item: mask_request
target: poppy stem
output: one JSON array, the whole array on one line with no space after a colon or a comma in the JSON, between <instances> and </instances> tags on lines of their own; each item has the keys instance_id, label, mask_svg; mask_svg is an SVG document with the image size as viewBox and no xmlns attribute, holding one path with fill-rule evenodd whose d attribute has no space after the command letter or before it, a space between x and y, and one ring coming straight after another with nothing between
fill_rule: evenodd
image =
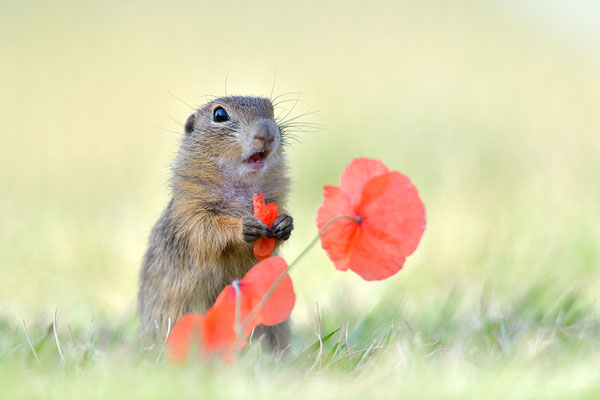
<instances>
[{"instance_id":1,"label":"poppy stem","mask_svg":"<svg viewBox=\"0 0 600 400\"><path fill-rule=\"evenodd\" d=\"M343 215L336 217L326 223L323 227L307 246L289 265L273 283L267 292L256 307L252 310L245 320L240 329L239 332L245 331L247 326L251 320L256 314L266 303L282 281L296 263L301 260L318 241L325 230L335 222L342 219L349 219L360 224L362 220L360 217L352 217ZM236 290L236 325L238 321L238 299L237 292L238 288Z\"/></svg>"},{"instance_id":2,"label":"poppy stem","mask_svg":"<svg viewBox=\"0 0 600 400\"><path fill-rule=\"evenodd\" d=\"M235 331L236 335L235 348L237 348L241 338L242 337L241 332L242 332L241 327L240 321L241 311L241 293L239 285L239 280L235 280L231 283L236 293L235 308Z\"/></svg>"},{"instance_id":3,"label":"poppy stem","mask_svg":"<svg viewBox=\"0 0 600 400\"><path fill-rule=\"evenodd\" d=\"M305 256L308 252L318 241L323 233L327 229L335 222L342 219L349 219L354 221L360 224L361 222L360 217L352 217L343 215L345 216L339 216L334 218L325 224L323 227L302 252L290 263L288 269L287 267L286 273L300 260Z\"/></svg>"}]
</instances>

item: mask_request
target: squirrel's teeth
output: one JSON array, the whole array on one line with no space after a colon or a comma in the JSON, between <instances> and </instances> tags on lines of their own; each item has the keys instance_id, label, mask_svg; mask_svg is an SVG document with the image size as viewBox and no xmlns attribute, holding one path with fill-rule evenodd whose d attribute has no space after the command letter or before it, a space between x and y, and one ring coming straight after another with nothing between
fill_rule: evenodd
<instances>
[{"instance_id":1,"label":"squirrel's teeth","mask_svg":"<svg viewBox=\"0 0 600 400\"><path fill-rule=\"evenodd\" d=\"M261 154L259 153L254 153L254 154L250 156L249 160L252 162L260 161L262 158Z\"/></svg>"}]
</instances>

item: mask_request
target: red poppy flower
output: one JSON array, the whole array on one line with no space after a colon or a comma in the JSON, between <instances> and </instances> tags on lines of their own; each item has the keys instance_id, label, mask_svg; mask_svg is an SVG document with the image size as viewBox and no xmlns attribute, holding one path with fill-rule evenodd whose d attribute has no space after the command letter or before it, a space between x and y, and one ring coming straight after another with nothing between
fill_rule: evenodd
<instances>
[{"instance_id":1,"label":"red poppy flower","mask_svg":"<svg viewBox=\"0 0 600 400\"><path fill-rule=\"evenodd\" d=\"M195 314L187 314L179 320L173 329L167 341L167 348L174 363L181 363L185 361L190 351L190 347L197 343L202 352L222 357L225 361L231 361L236 347L236 329L235 325L236 299L236 290L232 284L225 287L216 300L214 304L205 315ZM237 282L240 295L240 313L239 324L243 324L247 317L261 301L272 285L283 272L288 268L282 257L270 257L254 266L243 279ZM290 276L286 275L261 309L254 315L237 342L237 347L241 349L245 344L248 336L257 325L272 325L282 322L290 315L295 303L295 296Z\"/></svg>"},{"instance_id":2,"label":"red poppy flower","mask_svg":"<svg viewBox=\"0 0 600 400\"><path fill-rule=\"evenodd\" d=\"M360 158L354 160L345 170L340 179L340 186L324 186L324 202L318 210L317 224L320 230L330 221L339 216L347 216L355 219L343 218L332 223L321 235L321 244L338 270L353 270L366 280L381 280L393 275L402 268L406 257L413 253L419 243L425 227L425 209L416 189L407 177L396 171L391 171L379 160Z\"/></svg>"},{"instance_id":3,"label":"red poppy flower","mask_svg":"<svg viewBox=\"0 0 600 400\"><path fill-rule=\"evenodd\" d=\"M201 314L186 314L175 324L168 337L166 344L169 355L172 361L177 364L182 364L186 360L191 347L194 342L200 343L204 336L204 324L205 316Z\"/></svg>"},{"instance_id":4,"label":"red poppy flower","mask_svg":"<svg viewBox=\"0 0 600 400\"><path fill-rule=\"evenodd\" d=\"M272 202L265 205L264 195L261 190L261 194L254 194L253 196L254 216L259 219L270 228L278 217L278 209L276 204ZM273 252L276 242L276 238L270 238L264 237L257 240L254 245L254 254L259 261L270 257Z\"/></svg>"}]
</instances>

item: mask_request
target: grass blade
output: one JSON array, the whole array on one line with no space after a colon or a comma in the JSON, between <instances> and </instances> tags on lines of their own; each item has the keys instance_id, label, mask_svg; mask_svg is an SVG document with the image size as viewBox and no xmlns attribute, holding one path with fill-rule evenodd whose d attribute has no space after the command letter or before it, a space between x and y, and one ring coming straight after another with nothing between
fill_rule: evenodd
<instances>
[{"instance_id":1,"label":"grass blade","mask_svg":"<svg viewBox=\"0 0 600 400\"><path fill-rule=\"evenodd\" d=\"M38 365L39 366L41 366L37 353L31 341L28 330L25 320L23 320L23 324L27 340L30 347L33 353L35 358Z\"/></svg>"},{"instance_id":2,"label":"grass blade","mask_svg":"<svg viewBox=\"0 0 600 400\"><path fill-rule=\"evenodd\" d=\"M339 326L312 344L299 355L296 358L294 362L299 362L303 361L309 357L313 353L319 350L323 344L324 344L336 333L340 330Z\"/></svg>"}]
</instances>

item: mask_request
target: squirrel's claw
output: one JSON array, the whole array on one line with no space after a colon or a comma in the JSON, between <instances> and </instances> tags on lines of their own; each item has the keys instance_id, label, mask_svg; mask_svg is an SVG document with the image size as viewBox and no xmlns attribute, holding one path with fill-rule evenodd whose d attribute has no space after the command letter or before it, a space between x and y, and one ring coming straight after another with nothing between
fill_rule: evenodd
<instances>
[{"instance_id":1,"label":"squirrel's claw","mask_svg":"<svg viewBox=\"0 0 600 400\"><path fill-rule=\"evenodd\" d=\"M293 221L292 217L286 214L281 214L275 221L271 227L266 226L261 220L253 216L247 216L242 219L242 235L244 240L249 243L255 242L257 240L262 237L274 238L278 240L288 240L293 229Z\"/></svg>"},{"instance_id":2,"label":"squirrel's claw","mask_svg":"<svg viewBox=\"0 0 600 400\"><path fill-rule=\"evenodd\" d=\"M280 240L287 240L290 236L293 229L293 218L286 214L280 214L271 227L272 233L268 236Z\"/></svg>"},{"instance_id":3,"label":"squirrel's claw","mask_svg":"<svg viewBox=\"0 0 600 400\"><path fill-rule=\"evenodd\" d=\"M262 221L257 218L253 216L247 216L242 219L242 236L244 240L249 243L254 242L260 238L265 236L269 236L271 229L265 225Z\"/></svg>"}]
</instances>

